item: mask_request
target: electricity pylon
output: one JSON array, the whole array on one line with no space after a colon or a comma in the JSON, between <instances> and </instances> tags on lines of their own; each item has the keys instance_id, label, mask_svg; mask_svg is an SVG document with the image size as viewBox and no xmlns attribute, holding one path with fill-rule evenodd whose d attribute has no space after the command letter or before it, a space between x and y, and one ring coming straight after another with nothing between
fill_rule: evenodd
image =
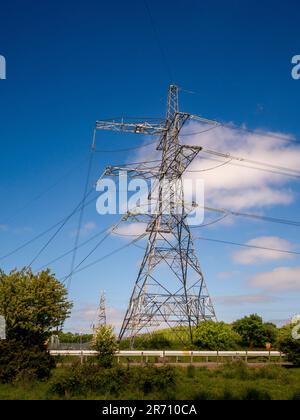
<instances>
[{"instance_id":1,"label":"electricity pylon","mask_svg":"<svg viewBox=\"0 0 300 420\"><path fill-rule=\"evenodd\" d=\"M92 330L95 332L97 329L99 327L107 324L106 311L106 301L104 292L101 292L99 303L99 306L97 312L97 318L96 325L94 322L91 326Z\"/></svg>"},{"instance_id":2,"label":"electricity pylon","mask_svg":"<svg viewBox=\"0 0 300 420\"><path fill-rule=\"evenodd\" d=\"M98 315L98 326L107 324L106 313L106 301L104 292L102 292L100 298L99 308Z\"/></svg>"},{"instance_id":3,"label":"electricity pylon","mask_svg":"<svg viewBox=\"0 0 300 420\"><path fill-rule=\"evenodd\" d=\"M207 289L205 280L196 255L192 235L187 220L190 211L189 206L185 201L182 176L195 157L201 152L201 147L182 145L179 139L180 132L184 124L193 116L179 111L178 100L178 86L171 85L168 92L167 113L164 121L141 122L127 122L122 119L118 121L97 121L95 130L107 130L159 136L156 150L161 153L161 160L157 161L143 162L133 165L128 164L121 167L109 167L105 175L116 176L121 171L125 171L132 177L142 177L147 180L156 180L148 198L156 208L151 214L139 213L139 209L128 211L122 220L146 223L148 237L146 249L120 332L119 338L129 338L133 341L136 336L145 332L152 332L160 328L172 328L179 336L183 331L188 332L189 340L193 342L193 327L206 320L216 319L215 311ZM165 193L165 183L169 186L169 192ZM214 123L201 118L197 118L204 122Z\"/></svg>"}]
</instances>

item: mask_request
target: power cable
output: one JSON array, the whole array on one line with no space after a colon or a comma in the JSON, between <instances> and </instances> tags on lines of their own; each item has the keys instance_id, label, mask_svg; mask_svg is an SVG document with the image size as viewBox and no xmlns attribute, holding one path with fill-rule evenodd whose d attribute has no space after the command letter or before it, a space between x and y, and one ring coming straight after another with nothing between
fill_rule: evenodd
<instances>
[{"instance_id":1,"label":"power cable","mask_svg":"<svg viewBox=\"0 0 300 420\"><path fill-rule=\"evenodd\" d=\"M54 259L48 262L42 266L37 269L37 271L40 271L69 255L74 251L74 248L71 249L60 255ZM77 246L77 250L81 248L92 241L100 236L106 232L107 232L107 230L111 228L113 225L109 226L111 227L107 227L101 231L94 235L92 237L81 243Z\"/></svg>"},{"instance_id":2,"label":"power cable","mask_svg":"<svg viewBox=\"0 0 300 420\"><path fill-rule=\"evenodd\" d=\"M289 219L277 218L266 216L248 213L239 212L231 210L225 209L221 209L205 206L204 208L205 210L220 213L225 213L226 215L230 215L234 216L243 217L259 220L275 223L280 224L289 225L297 227L300 227L300 221L290 220Z\"/></svg>"},{"instance_id":3,"label":"power cable","mask_svg":"<svg viewBox=\"0 0 300 420\"><path fill-rule=\"evenodd\" d=\"M93 188L91 188L89 192L87 192L83 199L80 202L75 208L65 219L60 225L58 229L55 232L40 250L27 266L27 268L32 266L32 265L49 245L63 228L66 224L79 209L81 208L82 204L89 194L91 194L93 190Z\"/></svg>"},{"instance_id":4,"label":"power cable","mask_svg":"<svg viewBox=\"0 0 300 420\"><path fill-rule=\"evenodd\" d=\"M283 166L276 165L265 162L259 161L253 159L249 159L244 157L233 155L229 153L225 153L218 151L204 148L203 147L202 152L224 158L244 162L261 166L276 170L290 172L299 176L300 176L300 171L292 168L288 168Z\"/></svg>"},{"instance_id":5,"label":"power cable","mask_svg":"<svg viewBox=\"0 0 300 420\"><path fill-rule=\"evenodd\" d=\"M152 14L151 11L150 7L147 1L148 0L144 0L144 4L149 17L149 18L156 41L161 54L162 60L165 66L166 71L168 76L169 82L173 82L173 76L171 68L167 59L167 57L163 46L160 37L158 29Z\"/></svg>"},{"instance_id":6,"label":"power cable","mask_svg":"<svg viewBox=\"0 0 300 420\"><path fill-rule=\"evenodd\" d=\"M73 275L74 274L76 274L85 270L97 264L110 257L134 244L145 237L146 235L146 232L139 236L139 237L124 245L96 260L83 267L78 270L74 271ZM63 282L65 282L68 276L66 276L60 280Z\"/></svg>"},{"instance_id":7,"label":"power cable","mask_svg":"<svg viewBox=\"0 0 300 420\"><path fill-rule=\"evenodd\" d=\"M53 225L40 233L28 241L19 246L8 253L0 257L0 261L7 258L12 255L23 249L27 246L44 236L48 233L50 232L66 220L64 219L66 218L62 219L58 222ZM89 204L90 204L95 201L96 197L94 197L94 198L88 201L85 205L86 208ZM79 209L76 211L77 212Z\"/></svg>"},{"instance_id":8,"label":"power cable","mask_svg":"<svg viewBox=\"0 0 300 420\"><path fill-rule=\"evenodd\" d=\"M200 236L200 237L193 238L196 240L200 240L230 245L242 247L258 249L264 250L281 253L295 255L300 255L300 252L284 250L260 246L256 245L244 244L236 242L229 241L216 239L204 237Z\"/></svg>"},{"instance_id":9,"label":"power cable","mask_svg":"<svg viewBox=\"0 0 300 420\"><path fill-rule=\"evenodd\" d=\"M84 159L81 159L79 164L77 164L67 171L52 184L34 197L30 200L23 206L17 210L14 214L9 216L10 217L6 219L1 223L8 223L15 219L17 215L21 213L24 210L32 205L32 204L40 199L62 182L65 179L76 169L85 161L85 157Z\"/></svg>"},{"instance_id":10,"label":"power cable","mask_svg":"<svg viewBox=\"0 0 300 420\"><path fill-rule=\"evenodd\" d=\"M79 240L82 224L84 212L85 205L90 178L91 173L92 169L93 159L94 155L93 150L91 150L89 160L87 174L84 189L82 204L80 208L78 223L76 234L75 236L74 249L72 257L70 269L70 273L72 273L73 273L77 254L77 251ZM68 282L67 288L69 291L71 283L72 279L72 274L71 275ZM95 130L94 132L94 138L95 136Z\"/></svg>"}]
</instances>

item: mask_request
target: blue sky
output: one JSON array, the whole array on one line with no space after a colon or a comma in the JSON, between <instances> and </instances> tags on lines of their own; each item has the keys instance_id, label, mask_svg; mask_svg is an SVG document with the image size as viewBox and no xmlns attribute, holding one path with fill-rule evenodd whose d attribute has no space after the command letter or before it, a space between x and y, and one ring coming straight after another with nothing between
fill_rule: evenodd
<instances>
[{"instance_id":1,"label":"blue sky","mask_svg":"<svg viewBox=\"0 0 300 420\"><path fill-rule=\"evenodd\" d=\"M300 138L299 113L300 82L291 78L291 57L300 53L298 20L300 8L298 1L191 1L148 1L166 58L164 62L144 1L113 2L85 1L60 1L42 2L13 0L1 4L0 29L0 52L7 60L7 80L0 80L1 207L0 212L0 244L1 256L9 252L66 216L81 199L84 187L93 128L96 120L123 115L156 117L164 115L167 87L171 81L195 94L181 92L180 109L221 121ZM299 257L282 258L235 254L242 249L219 244L197 241L197 250L219 318L229 321L247 313L259 312L268 320L284 320L299 312L300 283L297 279L300 265ZM207 197L215 204L272 216L299 220L299 183L297 179L259 177L256 171L240 173L237 168L227 166L219 173L212 171L207 180ZM135 280L142 251L133 247L75 276L72 281L70 294L75 303L74 314L67 327L77 329L88 327L94 315L100 290L105 290L110 311L111 322L118 323L125 309ZM202 236L240 242L271 243L300 252L298 228L239 219L201 229ZM279 143L263 136L247 137L221 132L217 136L192 140L230 152L227 141L234 140L234 151L297 169L298 149L296 143ZM77 221L74 217L56 239L34 264L33 268L37 269L73 246ZM28 264L48 238L49 234L1 262L1 266L5 271ZM82 241L108 226L115 219L109 216L100 218L93 203L84 214ZM109 150L139 146L144 138L98 133L98 148ZM107 165L128 161L138 153L96 153L91 179L96 179ZM127 242L117 237L108 240L105 246L99 248L91 260L98 258ZM51 267L58 277L63 277L70 269L71 260L69 256ZM253 202L235 203L243 187L246 196L257 189ZM94 243L78 252L78 262L86 255ZM244 175L250 182L245 186L235 184L232 180L243 179ZM276 286L268 287L268 278L274 276ZM229 183L218 190L218 179ZM173 74L170 81L168 66ZM48 191L59 180L58 184Z\"/></svg>"}]
</instances>

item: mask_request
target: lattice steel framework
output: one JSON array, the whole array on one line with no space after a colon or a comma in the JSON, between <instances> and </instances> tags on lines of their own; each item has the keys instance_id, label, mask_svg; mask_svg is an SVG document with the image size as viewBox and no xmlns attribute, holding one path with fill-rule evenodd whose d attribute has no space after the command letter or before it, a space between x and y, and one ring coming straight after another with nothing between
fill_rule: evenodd
<instances>
[{"instance_id":1,"label":"lattice steel framework","mask_svg":"<svg viewBox=\"0 0 300 420\"><path fill-rule=\"evenodd\" d=\"M103 129L159 136L157 150L161 155L160 161L144 162L138 164L107 168L106 174L111 176L116 175L122 170L132 177L142 177L147 180L155 180L154 187L148 197L155 206L155 211L150 214L139 213L138 208L134 211L130 210L122 220L129 222L141 222L146 224L148 237L146 249L120 332L119 339L128 338L134 339L138 335L164 328L171 328L182 338L182 331L188 332L189 340L193 341L193 327L205 320L216 319L215 312L196 253L191 232L187 220L188 215L193 207L185 202L182 175L201 150L200 146L187 146L180 143L179 136L182 126L193 116L179 111L178 100L178 86L170 85L168 95L166 119L149 123L142 120L136 123L121 121L98 121L96 125L97 130ZM170 187L166 197L165 188L166 181Z\"/></svg>"},{"instance_id":2,"label":"lattice steel framework","mask_svg":"<svg viewBox=\"0 0 300 420\"><path fill-rule=\"evenodd\" d=\"M100 296L99 308L98 313L98 325L105 325L107 324L106 311L106 300L104 292L102 292Z\"/></svg>"}]
</instances>

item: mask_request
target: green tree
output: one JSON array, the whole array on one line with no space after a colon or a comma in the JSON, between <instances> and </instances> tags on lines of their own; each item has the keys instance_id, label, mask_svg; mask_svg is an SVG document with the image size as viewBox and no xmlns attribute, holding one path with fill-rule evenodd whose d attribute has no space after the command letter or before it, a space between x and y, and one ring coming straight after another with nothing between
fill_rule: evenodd
<instances>
[{"instance_id":1,"label":"green tree","mask_svg":"<svg viewBox=\"0 0 300 420\"><path fill-rule=\"evenodd\" d=\"M232 350L237 348L237 344L240 339L239 335L233 331L232 327L222 322L207 321L201 323L196 327L195 334L195 343L199 348L213 351Z\"/></svg>"},{"instance_id":2,"label":"green tree","mask_svg":"<svg viewBox=\"0 0 300 420\"><path fill-rule=\"evenodd\" d=\"M113 366L114 353L118 350L117 339L114 333L112 326L102 325L96 329L93 339L92 346L98 353L98 360L101 367L109 368Z\"/></svg>"},{"instance_id":3,"label":"green tree","mask_svg":"<svg viewBox=\"0 0 300 420\"><path fill-rule=\"evenodd\" d=\"M8 340L14 340L28 344L42 346L54 329L61 326L70 313L72 305L67 299L67 289L47 270L34 275L30 268L19 271L15 270L7 274L0 270L0 314L3 315L6 321L6 331Z\"/></svg>"},{"instance_id":4,"label":"green tree","mask_svg":"<svg viewBox=\"0 0 300 420\"><path fill-rule=\"evenodd\" d=\"M279 350L286 354L289 361L293 363L296 366L300 366L300 339L294 336L293 331L300 334L300 328L296 328L297 323L291 323L279 329L278 340L278 344Z\"/></svg>"},{"instance_id":5,"label":"green tree","mask_svg":"<svg viewBox=\"0 0 300 420\"><path fill-rule=\"evenodd\" d=\"M275 325L271 323L264 323L262 317L256 314L252 314L236 321L233 323L233 327L234 331L238 333L241 337L241 344L250 348L260 348L265 347L266 343L275 344L277 337L277 329Z\"/></svg>"}]
</instances>

